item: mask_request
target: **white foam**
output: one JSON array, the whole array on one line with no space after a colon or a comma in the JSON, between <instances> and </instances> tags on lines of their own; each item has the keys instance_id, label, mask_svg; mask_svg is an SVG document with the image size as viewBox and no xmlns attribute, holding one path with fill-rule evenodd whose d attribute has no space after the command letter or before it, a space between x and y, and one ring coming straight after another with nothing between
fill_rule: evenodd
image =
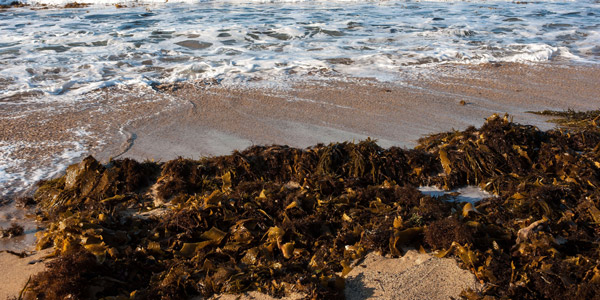
<instances>
[{"instance_id":1,"label":"white foam","mask_svg":"<svg viewBox=\"0 0 600 300\"><path fill-rule=\"evenodd\" d=\"M9 170L16 167L24 161L12 158L11 159L10 154L19 146L15 144L11 144L4 142L0 142L0 186L1 186L9 182L15 181L19 178L19 174L15 174Z\"/></svg>"},{"instance_id":2,"label":"white foam","mask_svg":"<svg viewBox=\"0 0 600 300\"><path fill-rule=\"evenodd\" d=\"M21 191L28 187L32 187L38 181L51 178L59 174L65 170L67 166L73 163L88 151L85 146L78 141L54 142L45 142L33 144L24 142L17 142L9 143L4 141L0 141L0 188L0 196L3 196ZM41 146L61 146L65 148L61 153L43 158L39 158L39 163L34 165L28 164L27 160L15 158L15 153L24 149L30 149Z\"/></svg>"},{"instance_id":3,"label":"white foam","mask_svg":"<svg viewBox=\"0 0 600 300\"><path fill-rule=\"evenodd\" d=\"M86 0L81 1L65 0L0 0L0 4L7 5L15 1L22 3L33 5L39 5L43 4L50 5L63 5L74 2L85 3L94 5L107 4L155 4L178 3L196 3L203 2L203 0Z\"/></svg>"}]
</instances>

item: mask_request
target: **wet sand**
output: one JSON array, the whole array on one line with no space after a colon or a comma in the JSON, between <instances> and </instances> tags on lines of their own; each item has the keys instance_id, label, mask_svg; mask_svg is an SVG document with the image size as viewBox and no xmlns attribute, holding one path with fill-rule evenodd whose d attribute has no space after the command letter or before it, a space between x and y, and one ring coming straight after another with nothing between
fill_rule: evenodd
<instances>
[{"instance_id":1,"label":"wet sand","mask_svg":"<svg viewBox=\"0 0 600 300\"><path fill-rule=\"evenodd\" d=\"M413 147L419 138L432 133L463 129L471 125L480 126L486 118L495 113L511 115L516 122L534 125L544 129L553 127L546 118L527 113L546 109L563 110L570 109L581 110L598 109L600 105L600 68L556 65L539 65L505 64L474 66L440 66L437 75L423 73L407 74L405 82L379 83L365 79L346 81L308 81L295 84L288 89L256 89L221 86L183 85L172 91L162 91L182 102L178 108L152 118L133 123L125 129L135 138L122 157L165 161L179 156L197 158L203 156L228 154L235 149L241 150L251 145L282 144L298 147L305 147L319 143L359 140L374 138L384 147L394 146ZM105 160L122 150L125 139L119 140L96 154L99 158Z\"/></svg>"},{"instance_id":2,"label":"wet sand","mask_svg":"<svg viewBox=\"0 0 600 300\"><path fill-rule=\"evenodd\" d=\"M412 147L420 137L433 133L481 125L486 117L494 113L509 113L516 122L530 124L546 129L553 127L544 117L530 114L526 111L575 109L580 110L598 109L600 105L600 68L549 64L535 65L510 64L476 66L441 66L433 71L405 71L404 80L392 83L380 83L367 79L317 81L313 80L291 83L288 87L257 88L189 83L159 89L114 87L92 93L88 98L76 103L36 103L13 105L6 103L0 114L0 141L8 143L21 142L22 150L10 154L12 159L22 161L19 165L27 175L36 170L50 168L76 142L82 145L81 155L93 154L106 163L112 157L159 160L164 161L180 156L195 158L225 154L257 144L283 144L300 147L323 143L374 138L384 147L395 146ZM440 281L434 268L420 273L425 285L403 287L391 282L387 285L368 287L374 295L391 298L401 289L417 293L417 298L426 297L421 291L437 291L428 285ZM6 273L15 285L23 284L32 272L24 260L2 252L2 266L12 266ZM405 278L401 269L395 269L396 275L385 274L371 279L370 284L391 278ZM0 287L1 292L12 296L21 289L13 285L10 289ZM414 262L430 259L415 255L405 259ZM12 191L13 186L5 184L4 191ZM455 264L452 275L461 270ZM366 268L372 272L377 267Z\"/></svg>"},{"instance_id":3,"label":"wet sand","mask_svg":"<svg viewBox=\"0 0 600 300\"><path fill-rule=\"evenodd\" d=\"M43 98L22 96L0 102L0 147L6 146L11 147L10 151L0 152L0 158L10 163L0 167L0 175L4 172L17 175L12 182L2 182L2 176L0 176L0 196L15 196L15 192L23 185L33 186L36 180L43 179L56 175L57 169L65 169L67 165L86 155L103 148L108 141L118 140L122 137L120 130L124 125L134 121L153 116L176 106L177 102L163 94L154 93L151 88L139 87L126 88L114 87L93 92L69 101L57 102Z\"/></svg>"}]
</instances>

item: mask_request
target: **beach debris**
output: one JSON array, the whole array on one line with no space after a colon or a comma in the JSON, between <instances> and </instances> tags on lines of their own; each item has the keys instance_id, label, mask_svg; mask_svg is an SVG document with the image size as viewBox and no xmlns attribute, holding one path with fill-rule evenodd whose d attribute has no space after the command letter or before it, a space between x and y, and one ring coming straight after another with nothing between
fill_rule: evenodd
<instances>
[{"instance_id":1,"label":"beach debris","mask_svg":"<svg viewBox=\"0 0 600 300\"><path fill-rule=\"evenodd\" d=\"M16 223L11 223L10 227L6 228L8 229L2 229L4 228L0 227L0 238L12 238L18 236L20 236L24 234L24 228L20 225Z\"/></svg>"},{"instance_id":2,"label":"beach debris","mask_svg":"<svg viewBox=\"0 0 600 300\"><path fill-rule=\"evenodd\" d=\"M600 124L600 110L586 111L581 112L572 110L562 111L556 111L547 110L539 112L528 112L534 114L548 116L557 117L549 121L559 125L563 127L571 128L575 128L596 127L596 130Z\"/></svg>"},{"instance_id":3,"label":"beach debris","mask_svg":"<svg viewBox=\"0 0 600 300\"><path fill-rule=\"evenodd\" d=\"M84 8L90 5L89 3L70 2L69 2L64 5L64 8Z\"/></svg>"},{"instance_id":4,"label":"beach debris","mask_svg":"<svg viewBox=\"0 0 600 300\"><path fill-rule=\"evenodd\" d=\"M12 2L4 4L0 4L0 9L13 8L26 7L30 5L24 2L18 1L12 1Z\"/></svg>"},{"instance_id":5,"label":"beach debris","mask_svg":"<svg viewBox=\"0 0 600 300\"><path fill-rule=\"evenodd\" d=\"M35 200L31 197L23 196L15 199L15 206L19 208L25 208L33 206L36 204Z\"/></svg>"},{"instance_id":6,"label":"beach debris","mask_svg":"<svg viewBox=\"0 0 600 300\"><path fill-rule=\"evenodd\" d=\"M540 132L536 127L512 123L509 116L492 115L482 127L431 135L421 139L416 149L380 148L373 139L355 143L336 143L300 149L283 146L254 146L231 155L193 160L181 158L164 163L115 160L104 166L91 157L69 168L64 176L41 183L34 197L40 210L38 218L48 224L46 231L38 233L38 248L53 248L58 259L48 265L48 269L32 279L26 291L42 299L125 297L131 299L185 299L197 294L206 297L222 293L242 293L254 290L277 296L298 292L316 299L343 298L344 278L355 263L371 252L398 257L409 247L441 257L452 257L486 286L480 291L463 291L465 299L560 299L564 298L591 299L600 295L600 131L588 114L570 116L569 127ZM417 187L434 186L449 190L475 184L494 196L475 202L448 201L445 196L435 197L421 193Z\"/></svg>"},{"instance_id":7,"label":"beach debris","mask_svg":"<svg viewBox=\"0 0 600 300\"><path fill-rule=\"evenodd\" d=\"M10 250L1 250L0 253L7 253L13 255L14 255L20 258L24 258L29 256L32 254L30 253L25 252L27 251L18 252Z\"/></svg>"}]
</instances>

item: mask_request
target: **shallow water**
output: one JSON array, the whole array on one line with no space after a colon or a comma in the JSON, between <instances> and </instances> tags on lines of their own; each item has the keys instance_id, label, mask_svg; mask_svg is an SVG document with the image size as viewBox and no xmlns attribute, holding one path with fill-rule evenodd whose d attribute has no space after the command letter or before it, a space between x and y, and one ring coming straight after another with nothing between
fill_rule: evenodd
<instances>
[{"instance_id":1,"label":"shallow water","mask_svg":"<svg viewBox=\"0 0 600 300\"><path fill-rule=\"evenodd\" d=\"M425 67L448 62L473 64L492 61L534 62L556 60L596 63L600 62L600 3L592 0L562 2L542 1L523 4L505 1L423 1L333 1L267 2L191 1L184 3L150 4L124 9L107 6L108 0L87 8L61 9L13 8L0 13L0 82L5 87L0 90L0 101L18 93L40 92L46 95L80 94L104 86L120 83L138 83L169 82L197 78L236 81L259 79L279 81L283 78L323 72L351 76L375 77L381 80L394 80L400 69L413 66ZM38 2L61 3L61 0L47 0Z\"/></svg>"},{"instance_id":2,"label":"shallow water","mask_svg":"<svg viewBox=\"0 0 600 300\"><path fill-rule=\"evenodd\" d=\"M35 233L39 231L38 223L32 218L27 216L34 214L30 211L22 208L17 208L12 205L0 205L0 227L6 229L10 227L14 222L24 228L24 234L22 235L10 238L0 238L0 251L4 250L21 251L27 250L29 251L34 249L35 237Z\"/></svg>"}]
</instances>

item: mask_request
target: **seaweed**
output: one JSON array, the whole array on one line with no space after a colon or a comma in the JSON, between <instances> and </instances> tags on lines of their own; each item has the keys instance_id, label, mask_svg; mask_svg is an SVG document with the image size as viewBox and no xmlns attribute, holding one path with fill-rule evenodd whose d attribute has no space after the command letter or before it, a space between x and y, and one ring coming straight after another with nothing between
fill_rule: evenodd
<instances>
[{"instance_id":1,"label":"seaweed","mask_svg":"<svg viewBox=\"0 0 600 300\"><path fill-rule=\"evenodd\" d=\"M573 128L598 127L600 123L600 110L586 111L575 111L570 109L566 111L557 111L547 110L536 112L529 111L529 113L546 116L557 117L549 121L560 125L558 126Z\"/></svg>"},{"instance_id":2,"label":"seaweed","mask_svg":"<svg viewBox=\"0 0 600 300\"><path fill-rule=\"evenodd\" d=\"M38 248L53 247L60 263L51 263L46 271L33 279L28 291L43 299L123 297L134 299L184 299L194 295L207 297L222 293L241 293L255 289L278 297L294 291L316 299L343 298L344 278L355 262L371 252L398 257L410 246L440 257L452 257L487 285L480 291L464 291L462 297L469 299L517 298L522 299L556 299L575 296L581 299L597 295L600 278L600 253L598 245L600 230L600 130L592 125L541 131L535 127L513 123L508 116L493 115L480 127L423 137L415 149L380 148L374 140L351 143L320 144L304 149L281 146L256 146L224 156L193 160L181 158L162 163L115 160L104 166L91 157L68 168L65 176L41 183L33 199L40 209L38 219L48 222L48 230L39 234ZM445 197L431 197L423 194L415 187L429 185L450 189L470 184L478 185L495 196L473 204L450 201Z\"/></svg>"},{"instance_id":3,"label":"seaweed","mask_svg":"<svg viewBox=\"0 0 600 300\"><path fill-rule=\"evenodd\" d=\"M446 249L450 248L453 242L457 242L462 245L472 243L472 234L470 228L455 218L448 218L442 219L433 222L425 229L424 236L424 242L433 249Z\"/></svg>"},{"instance_id":4,"label":"seaweed","mask_svg":"<svg viewBox=\"0 0 600 300\"><path fill-rule=\"evenodd\" d=\"M70 8L84 8L90 5L89 3L70 2L68 4L67 2L64 6L65 9Z\"/></svg>"},{"instance_id":5,"label":"seaweed","mask_svg":"<svg viewBox=\"0 0 600 300\"><path fill-rule=\"evenodd\" d=\"M0 238L10 238L23 235L24 233L24 228L16 223L11 223L10 227L6 228L8 229L2 229L4 228L0 227Z\"/></svg>"},{"instance_id":6,"label":"seaweed","mask_svg":"<svg viewBox=\"0 0 600 300\"><path fill-rule=\"evenodd\" d=\"M79 251L64 255L47 263L47 267L53 271L51 274L46 272L38 274L31 279L35 282L43 281L46 284L42 286L37 286L31 290L36 293L38 297L48 299L69 298L73 299L92 298L93 295L86 293L90 291L79 287L96 284L91 279L95 278L89 275L96 271L97 263L95 257L91 254L80 249Z\"/></svg>"},{"instance_id":7,"label":"seaweed","mask_svg":"<svg viewBox=\"0 0 600 300\"><path fill-rule=\"evenodd\" d=\"M33 206L36 204L35 200L31 197L23 196L15 199L15 206L19 208L25 208Z\"/></svg>"}]
</instances>

